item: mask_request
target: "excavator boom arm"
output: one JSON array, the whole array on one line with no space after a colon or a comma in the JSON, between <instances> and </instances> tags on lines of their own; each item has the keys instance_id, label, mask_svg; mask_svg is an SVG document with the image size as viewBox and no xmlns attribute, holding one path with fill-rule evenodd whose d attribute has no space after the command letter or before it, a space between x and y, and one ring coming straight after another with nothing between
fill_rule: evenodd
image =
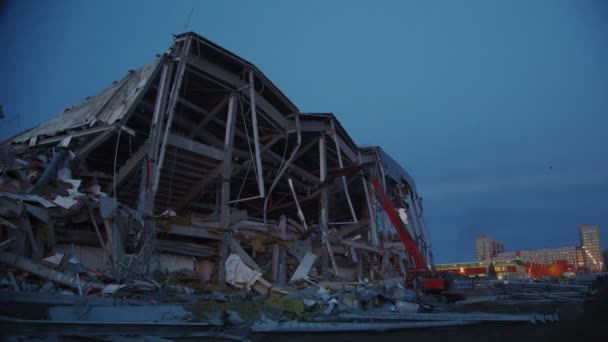
<instances>
[{"instance_id":1,"label":"excavator boom arm","mask_svg":"<svg viewBox=\"0 0 608 342\"><path fill-rule=\"evenodd\" d=\"M416 270L428 270L428 267L424 257L406 229L405 225L399 217L397 212L383 188L375 179L370 179L375 195L385 211L391 222L395 228L406 250L411 256Z\"/></svg>"}]
</instances>

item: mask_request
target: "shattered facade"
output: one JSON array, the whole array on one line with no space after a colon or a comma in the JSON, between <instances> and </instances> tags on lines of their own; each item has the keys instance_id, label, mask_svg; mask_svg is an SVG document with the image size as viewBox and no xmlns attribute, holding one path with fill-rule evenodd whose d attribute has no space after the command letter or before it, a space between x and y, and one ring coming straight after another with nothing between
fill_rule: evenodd
<instances>
[{"instance_id":1,"label":"shattered facade","mask_svg":"<svg viewBox=\"0 0 608 342\"><path fill-rule=\"evenodd\" d=\"M370 179L378 181L399 213L410 235L426 259L432 263L429 239L422 211L422 204L412 177L379 147L359 147L332 113L302 113L256 66L194 33L178 34L169 50L141 69L129 71L123 79L78 105L69 107L50 121L3 142L0 192L1 262L13 265L36 262L55 254L76 256L84 266L109 273L115 279L144 279L153 273L186 268L200 273L202 279L223 284L236 275L227 271L240 266L228 257L234 254L256 275L250 285L262 292L275 287L318 277L346 282L403 277L412 264L411 256L406 253L371 186Z\"/></svg>"}]
</instances>

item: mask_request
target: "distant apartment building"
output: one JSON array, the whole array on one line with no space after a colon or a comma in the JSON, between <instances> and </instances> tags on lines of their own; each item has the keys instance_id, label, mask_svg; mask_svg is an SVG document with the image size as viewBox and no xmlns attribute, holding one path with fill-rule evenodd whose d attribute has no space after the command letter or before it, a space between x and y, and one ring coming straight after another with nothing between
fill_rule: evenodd
<instances>
[{"instance_id":1,"label":"distant apartment building","mask_svg":"<svg viewBox=\"0 0 608 342\"><path fill-rule=\"evenodd\" d=\"M501 241L495 240L489 237L485 236L476 236L476 253L477 261L488 261L492 260L499 254L504 252L504 245Z\"/></svg>"},{"instance_id":2,"label":"distant apartment building","mask_svg":"<svg viewBox=\"0 0 608 342\"><path fill-rule=\"evenodd\" d=\"M577 266L585 263L580 259L581 254L580 250L577 258L577 247L561 247L559 248L551 248L535 250L524 250L516 252L507 252L499 253L495 258L495 260L509 260L519 258L526 262L530 262L538 264L547 265L555 264L559 261L566 261L569 265Z\"/></svg>"},{"instance_id":3,"label":"distant apartment building","mask_svg":"<svg viewBox=\"0 0 608 342\"><path fill-rule=\"evenodd\" d=\"M478 262L518 260L530 268L531 274L535 274L534 270L549 271L551 266L561 265L569 272L601 272L605 270L608 259L606 255L606 251L602 251L599 226L595 225L579 225L580 246L574 247L569 247L549 248L534 250L524 250L512 252L504 252L504 246L501 242L485 236L478 236L476 239L476 253ZM539 274L547 272L535 272Z\"/></svg>"},{"instance_id":4,"label":"distant apartment building","mask_svg":"<svg viewBox=\"0 0 608 342\"><path fill-rule=\"evenodd\" d=\"M604 263L601 244L599 226L595 225L579 225L579 231L582 251L583 251L585 267L589 269L592 272L600 272L604 270Z\"/></svg>"}]
</instances>

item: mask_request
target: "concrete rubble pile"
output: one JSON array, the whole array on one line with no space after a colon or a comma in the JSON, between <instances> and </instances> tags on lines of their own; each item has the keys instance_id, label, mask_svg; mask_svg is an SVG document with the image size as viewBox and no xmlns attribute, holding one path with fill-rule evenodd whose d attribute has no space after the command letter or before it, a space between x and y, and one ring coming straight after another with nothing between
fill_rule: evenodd
<instances>
[{"instance_id":1,"label":"concrete rubble pile","mask_svg":"<svg viewBox=\"0 0 608 342\"><path fill-rule=\"evenodd\" d=\"M87 336L133 335L138 336L192 336L243 339L243 328L254 331L349 330L355 322L390 313L406 315L402 322L358 323L360 329L380 330L469 324L500 318L483 316L451 316L430 320L414 313L439 308L439 304L420 304L421 298L434 298L403 287L403 280L412 263L375 196L369 179L379 180L422 254L432 264L431 247L420 198L412 177L379 147L358 147L332 113L302 113L256 66L194 33L176 35L170 49L139 70L130 70L124 78L80 104L69 107L52 120L6 140L0 147L0 296L3 303L0 324L6 334L45 336L60 335ZM511 320L536 321L528 316Z\"/></svg>"}]
</instances>

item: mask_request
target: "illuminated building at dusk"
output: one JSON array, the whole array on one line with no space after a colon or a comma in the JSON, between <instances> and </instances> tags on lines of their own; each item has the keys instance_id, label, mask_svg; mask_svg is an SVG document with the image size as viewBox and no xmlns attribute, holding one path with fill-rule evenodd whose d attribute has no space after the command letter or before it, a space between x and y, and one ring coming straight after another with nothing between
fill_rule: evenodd
<instances>
[{"instance_id":1,"label":"illuminated building at dusk","mask_svg":"<svg viewBox=\"0 0 608 342\"><path fill-rule=\"evenodd\" d=\"M558 273L558 270L581 273L594 272L602 272L605 268L605 264L600 237L599 225L579 225L580 246L569 246L554 248L548 248L533 250L521 250L513 252L504 252L504 248L503 243L486 236L478 236L476 239L476 254L478 262L504 262L512 260L519 260L526 265L526 272L532 277L553 276ZM553 272L549 272L550 268Z\"/></svg>"}]
</instances>

